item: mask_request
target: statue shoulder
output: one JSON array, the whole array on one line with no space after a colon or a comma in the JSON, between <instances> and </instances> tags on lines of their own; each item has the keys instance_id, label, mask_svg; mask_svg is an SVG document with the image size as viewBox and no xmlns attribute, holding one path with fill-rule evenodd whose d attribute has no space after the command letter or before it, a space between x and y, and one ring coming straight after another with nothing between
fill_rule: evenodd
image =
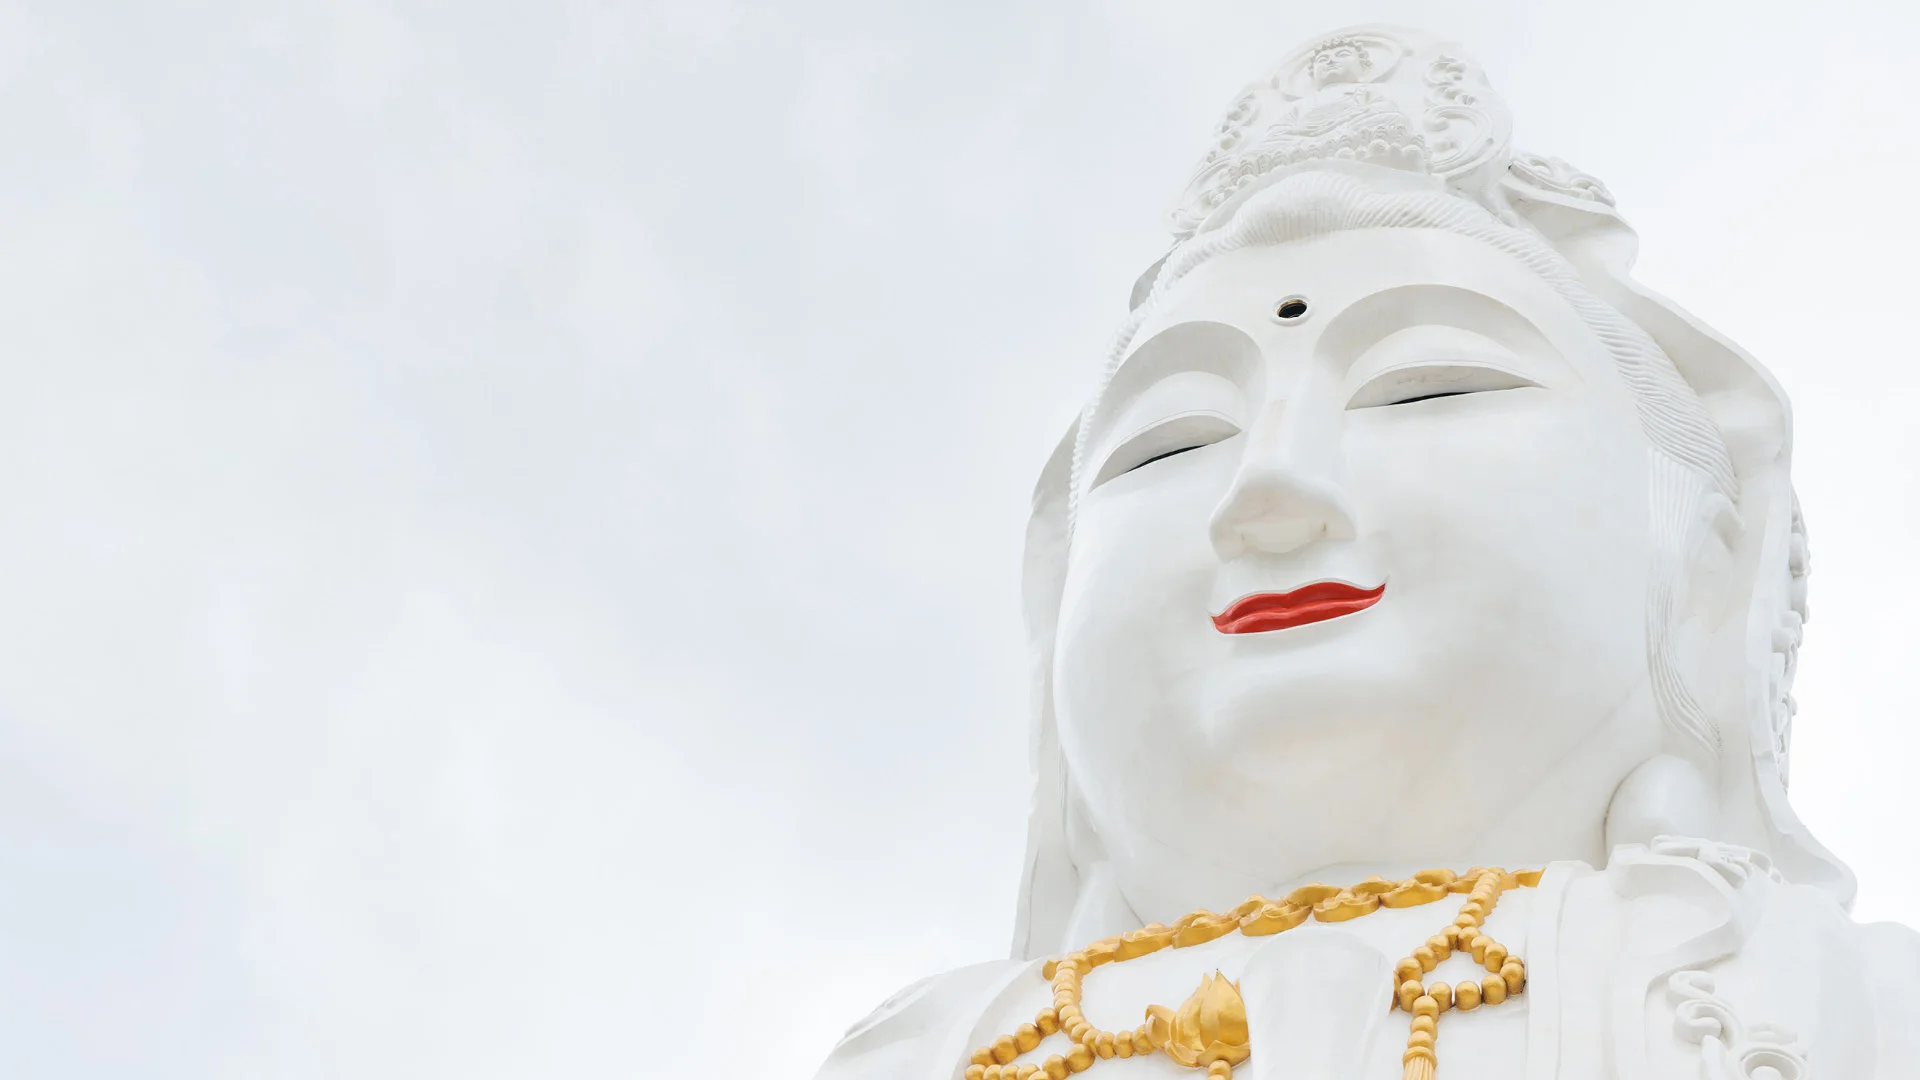
<instances>
[{"instance_id":1,"label":"statue shoulder","mask_svg":"<svg viewBox=\"0 0 1920 1080\"><path fill-rule=\"evenodd\" d=\"M1030 964L1022 961L1002 960L972 965L919 980L887 998L872 1013L849 1029L829 1056L815 1080L947 1080L954 1066L970 1048L968 1038L993 999Z\"/></svg>"}]
</instances>

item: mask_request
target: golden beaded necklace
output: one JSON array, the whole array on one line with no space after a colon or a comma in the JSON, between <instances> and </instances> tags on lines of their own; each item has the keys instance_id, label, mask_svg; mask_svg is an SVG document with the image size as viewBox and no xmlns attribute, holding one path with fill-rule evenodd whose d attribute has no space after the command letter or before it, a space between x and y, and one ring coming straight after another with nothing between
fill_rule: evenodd
<instances>
[{"instance_id":1,"label":"golden beaded necklace","mask_svg":"<svg viewBox=\"0 0 1920 1080\"><path fill-rule=\"evenodd\" d=\"M1402 908L1432 903L1453 892L1470 894L1451 925L1399 960L1394 969L1393 1007L1412 1013L1407 1050L1403 1055L1403 1080L1434 1080L1437 1015L1453 1007L1469 1012L1484 1003L1495 1006L1525 987L1524 963L1480 929L1506 889L1537 885L1542 871L1510 873L1498 868L1474 868L1459 876L1446 869L1422 871L1398 883L1377 877L1343 888L1310 883L1276 901L1255 895L1227 912L1194 911L1169 927L1157 923L1097 942L1041 968L1054 990L1054 1006L1040 1010L1033 1021L973 1052L963 1080L1060 1080L1091 1067L1096 1060L1163 1052L1183 1066L1206 1069L1209 1080L1230 1080L1233 1066L1250 1057L1249 1030L1238 988L1215 971L1176 1012L1158 1004L1147 1009L1145 1023L1129 1033L1096 1029L1081 1013L1082 981L1095 967L1132 959L1166 948L1184 948L1216 939L1236 930L1249 937L1277 934L1312 919L1323 922L1345 922L1385 907ZM1424 985L1420 979L1457 950L1467 951L1490 973L1483 980ZM1038 1064L1015 1062L1056 1031L1064 1031L1074 1045L1066 1055L1054 1054Z\"/></svg>"}]
</instances>

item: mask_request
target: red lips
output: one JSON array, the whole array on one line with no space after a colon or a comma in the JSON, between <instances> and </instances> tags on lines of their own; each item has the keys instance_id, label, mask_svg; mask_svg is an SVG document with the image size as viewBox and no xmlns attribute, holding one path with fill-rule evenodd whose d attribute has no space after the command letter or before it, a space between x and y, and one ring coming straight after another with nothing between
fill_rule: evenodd
<instances>
[{"instance_id":1,"label":"red lips","mask_svg":"<svg viewBox=\"0 0 1920 1080\"><path fill-rule=\"evenodd\" d=\"M1363 610L1377 602L1384 593L1384 584L1369 591L1341 582L1316 582L1287 593L1257 593L1238 600L1212 620L1221 633L1242 634L1278 630L1331 619Z\"/></svg>"}]
</instances>

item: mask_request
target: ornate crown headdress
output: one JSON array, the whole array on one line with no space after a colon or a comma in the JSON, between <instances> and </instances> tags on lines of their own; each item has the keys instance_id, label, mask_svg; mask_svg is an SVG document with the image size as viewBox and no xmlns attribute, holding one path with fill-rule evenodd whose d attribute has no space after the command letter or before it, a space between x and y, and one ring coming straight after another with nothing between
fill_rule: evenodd
<instances>
[{"instance_id":1,"label":"ornate crown headdress","mask_svg":"<svg viewBox=\"0 0 1920 1080\"><path fill-rule=\"evenodd\" d=\"M1456 47L1399 28L1363 27L1318 40L1293 52L1262 78L1244 88L1215 129L1211 145L1166 220L1175 235L1184 240L1233 207L1267 178L1319 162L1344 160L1374 164L1434 176L1487 204L1498 202L1484 196L1508 178L1567 197L1613 203L1603 184L1555 159L1511 152L1511 115L1478 66ZM1321 82L1316 76L1315 59L1340 47L1353 48L1359 56L1358 74L1345 73Z\"/></svg>"}]
</instances>

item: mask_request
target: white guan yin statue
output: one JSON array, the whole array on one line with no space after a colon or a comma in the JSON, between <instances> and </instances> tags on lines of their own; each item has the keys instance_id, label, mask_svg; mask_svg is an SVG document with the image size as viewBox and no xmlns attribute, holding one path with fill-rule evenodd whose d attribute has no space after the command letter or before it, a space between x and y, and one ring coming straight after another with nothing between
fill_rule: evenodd
<instances>
[{"instance_id":1,"label":"white guan yin statue","mask_svg":"<svg viewBox=\"0 0 1920 1080\"><path fill-rule=\"evenodd\" d=\"M1558 160L1513 151L1506 108L1459 48L1401 28L1363 26L1304 46L1236 99L1169 220L1178 243L1141 278L1096 392L1041 474L1027 540L1025 608L1032 649L1034 798L1011 957L935 976L902 991L845 1035L820 1080L1026 1080L1236 1077L1246 1080L1908 1079L1920 1077L1920 936L1901 926L1851 921L1852 874L1808 834L1787 803L1787 753L1809 557L1789 475L1789 406L1769 374L1732 343L1628 276L1636 241L1603 184Z\"/></svg>"}]
</instances>

